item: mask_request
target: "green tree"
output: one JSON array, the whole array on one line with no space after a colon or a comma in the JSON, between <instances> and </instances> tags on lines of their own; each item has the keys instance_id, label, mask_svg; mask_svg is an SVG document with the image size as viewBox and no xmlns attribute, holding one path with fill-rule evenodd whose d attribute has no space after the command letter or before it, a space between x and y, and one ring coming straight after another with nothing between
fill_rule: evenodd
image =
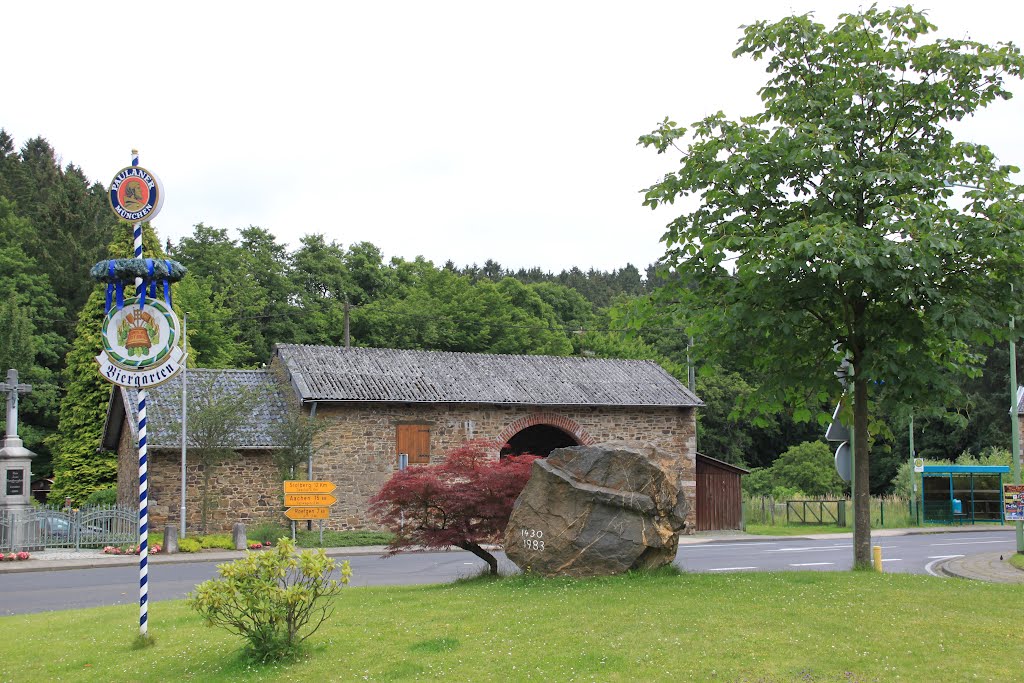
<instances>
[{"instance_id":1,"label":"green tree","mask_svg":"<svg viewBox=\"0 0 1024 683\"><path fill-rule=\"evenodd\" d=\"M274 426L276 448L271 453L281 481L295 478L302 465L315 456L317 451L316 437L326 429L327 422L304 410L302 404L291 399L294 395L283 367L274 364L274 376L284 409L280 421ZM321 441L321 446L327 445Z\"/></svg>"},{"instance_id":2,"label":"green tree","mask_svg":"<svg viewBox=\"0 0 1024 683\"><path fill-rule=\"evenodd\" d=\"M17 306L15 302L9 299L0 301L0 371L6 372L10 368L18 369L22 374L34 363L35 353L32 323L24 311Z\"/></svg>"},{"instance_id":3,"label":"green tree","mask_svg":"<svg viewBox=\"0 0 1024 683\"><path fill-rule=\"evenodd\" d=\"M795 489L807 495L817 497L835 495L843 490L844 483L839 477L835 467L833 454L823 441L801 443L786 450L771 466L772 477L774 485Z\"/></svg>"},{"instance_id":4,"label":"green tree","mask_svg":"<svg viewBox=\"0 0 1024 683\"><path fill-rule=\"evenodd\" d=\"M767 59L768 83L759 91L764 110L735 122L718 113L694 124L692 136L668 119L639 142L665 153L683 140L681 167L647 189L644 204L653 208L693 194L700 200L697 208L672 220L665 235L667 264L685 273L696 287L679 289L691 328L709 350L724 339L743 339L742 360L767 378L756 394L769 411L787 402L805 420L837 393L833 372L845 357L853 365L855 456L855 567L870 567L868 399L884 404L909 404L925 396L945 397L955 390L955 373L975 371L977 359L966 352L967 344L1006 338L1008 317L1022 314L1021 297L1010 298L1010 285L1024 287L1020 203L1021 189L1009 183L1013 167L996 165L994 153L984 145L956 141L948 126L996 100L1010 97L1003 79L1020 76L1024 63L1016 46L955 39L925 40L935 27L910 7L881 11L873 7L859 14L843 15L831 30L803 15L748 25L735 54ZM948 183L978 186L958 202Z\"/></svg>"},{"instance_id":5,"label":"green tree","mask_svg":"<svg viewBox=\"0 0 1024 683\"><path fill-rule=\"evenodd\" d=\"M103 348L100 331L105 313L105 285L94 285L84 307L79 314L73 343L67 355L62 384L64 393L60 406L58 428L46 441L53 455L54 483L51 494L57 501L67 497L77 502L83 501L93 491L117 483L117 454L99 450L112 385L100 377L95 358ZM134 253L132 236L126 227L110 246L110 258L126 258ZM149 224L143 224L144 253L162 258L159 241Z\"/></svg>"},{"instance_id":6,"label":"green tree","mask_svg":"<svg viewBox=\"0 0 1024 683\"><path fill-rule=\"evenodd\" d=\"M200 502L201 518L201 533L207 533L209 513L213 503L211 483L215 468L234 454L234 447L239 442L238 429L250 419L254 405L265 397L255 390L237 391L235 385L219 381L220 373L191 374L189 378L188 421L188 443L191 458L201 466Z\"/></svg>"}]
</instances>

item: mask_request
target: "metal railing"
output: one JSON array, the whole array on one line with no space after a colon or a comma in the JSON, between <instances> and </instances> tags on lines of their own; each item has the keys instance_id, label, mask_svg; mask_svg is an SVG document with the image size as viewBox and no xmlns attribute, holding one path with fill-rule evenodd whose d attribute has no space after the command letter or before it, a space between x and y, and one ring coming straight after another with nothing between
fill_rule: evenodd
<instances>
[{"instance_id":1,"label":"metal railing","mask_svg":"<svg viewBox=\"0 0 1024 683\"><path fill-rule=\"evenodd\" d=\"M786 520L787 524L797 523L802 524L831 525L846 526L846 500L791 500L786 502Z\"/></svg>"},{"instance_id":2,"label":"metal railing","mask_svg":"<svg viewBox=\"0 0 1024 683\"><path fill-rule=\"evenodd\" d=\"M138 543L138 509L126 506L97 506L79 509L43 507L0 511L0 552L27 551L55 548L75 549L103 547L109 545L125 545Z\"/></svg>"}]
</instances>

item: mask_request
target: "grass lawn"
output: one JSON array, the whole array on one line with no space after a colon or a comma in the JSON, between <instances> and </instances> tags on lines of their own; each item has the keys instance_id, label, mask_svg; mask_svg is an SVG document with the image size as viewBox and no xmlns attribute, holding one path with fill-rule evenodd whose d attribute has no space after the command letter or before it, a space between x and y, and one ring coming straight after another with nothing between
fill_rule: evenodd
<instances>
[{"instance_id":1,"label":"grass lawn","mask_svg":"<svg viewBox=\"0 0 1024 683\"><path fill-rule=\"evenodd\" d=\"M832 525L760 525L748 524L745 529L746 533L757 535L784 536L799 536L815 534L834 533L852 533L852 528Z\"/></svg>"},{"instance_id":2,"label":"grass lawn","mask_svg":"<svg viewBox=\"0 0 1024 683\"><path fill-rule=\"evenodd\" d=\"M126 606L0 618L0 678L21 681L249 681L395 681L418 680L479 681L843 681L1019 681L1024 636L1015 626L1024 607L1024 586L988 584L900 574L809 572L674 575L664 572L596 580L480 579L448 585L344 589L333 617L310 640L300 660L262 667L247 662L238 637L205 626L182 602L153 603L149 611L153 646L135 650L137 606Z\"/></svg>"},{"instance_id":3,"label":"grass lawn","mask_svg":"<svg viewBox=\"0 0 1024 683\"><path fill-rule=\"evenodd\" d=\"M1024 570L1024 554L1018 553L1014 553L1009 559L1010 564L1019 569Z\"/></svg>"}]
</instances>

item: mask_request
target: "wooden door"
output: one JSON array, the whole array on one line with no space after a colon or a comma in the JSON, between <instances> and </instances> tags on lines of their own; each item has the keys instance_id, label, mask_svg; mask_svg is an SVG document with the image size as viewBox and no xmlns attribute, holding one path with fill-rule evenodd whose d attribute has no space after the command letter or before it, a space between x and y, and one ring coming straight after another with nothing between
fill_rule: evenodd
<instances>
[{"instance_id":1,"label":"wooden door","mask_svg":"<svg viewBox=\"0 0 1024 683\"><path fill-rule=\"evenodd\" d=\"M409 454L408 464L430 464L430 425L416 424L401 424L397 426L396 441L396 458L401 453Z\"/></svg>"}]
</instances>

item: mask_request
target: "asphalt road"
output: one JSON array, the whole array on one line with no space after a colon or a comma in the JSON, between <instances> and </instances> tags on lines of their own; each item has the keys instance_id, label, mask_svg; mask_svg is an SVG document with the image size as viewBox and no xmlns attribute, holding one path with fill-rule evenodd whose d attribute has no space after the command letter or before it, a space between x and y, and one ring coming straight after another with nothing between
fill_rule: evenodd
<instances>
[{"instance_id":1,"label":"asphalt road","mask_svg":"<svg viewBox=\"0 0 1024 683\"><path fill-rule=\"evenodd\" d=\"M685 570L697 572L814 570L849 570L852 566L852 539L818 540L786 540L763 541L718 541L682 547L675 563ZM1015 552L1016 546L1013 528L1005 530L993 531L876 537L872 544L881 546L884 571L921 574L934 573L933 566L942 560L957 556L1006 550L1008 554Z\"/></svg>"},{"instance_id":2,"label":"asphalt road","mask_svg":"<svg viewBox=\"0 0 1024 683\"><path fill-rule=\"evenodd\" d=\"M133 566L0 574L0 614L9 615L106 605L135 604L138 599L138 569ZM712 541L707 543L682 545L675 563L687 572L751 571L846 570L852 566L852 542L848 539L820 540L787 539L783 540ZM1014 531L998 531L913 535L879 538L885 571L929 574L935 563L949 557L986 552L1015 552ZM484 567L484 563L465 551L402 554L389 558L374 556L347 556L353 570L352 586L383 585L405 585L446 582L478 573ZM215 575L216 562L156 563L150 565L150 602L182 598L198 583ZM499 553L502 571L514 571L514 567Z\"/></svg>"}]
</instances>

